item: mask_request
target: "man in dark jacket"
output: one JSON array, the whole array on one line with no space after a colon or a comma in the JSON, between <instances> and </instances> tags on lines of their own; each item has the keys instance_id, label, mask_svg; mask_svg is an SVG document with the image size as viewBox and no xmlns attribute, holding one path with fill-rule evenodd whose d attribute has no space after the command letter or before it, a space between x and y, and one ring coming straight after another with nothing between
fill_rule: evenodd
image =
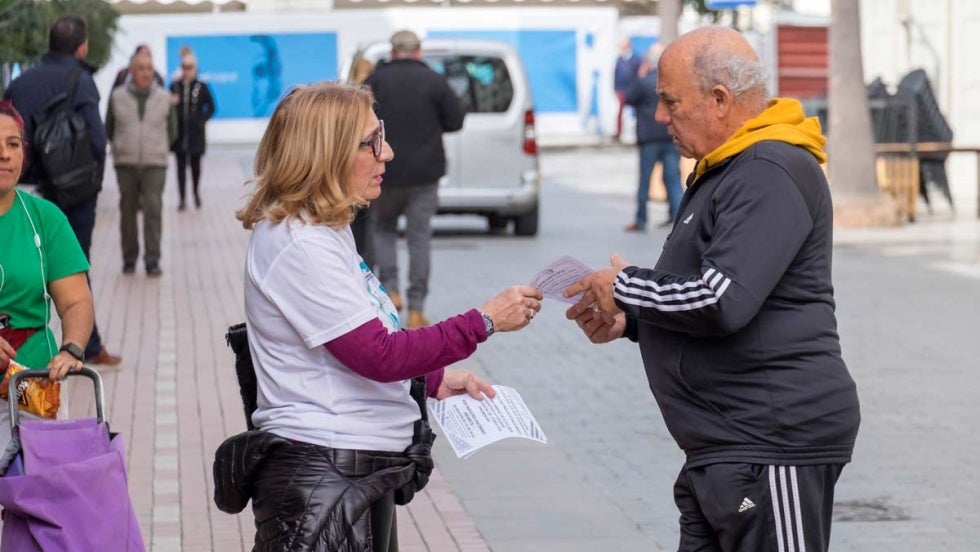
<instances>
[{"instance_id":1,"label":"man in dark jacket","mask_svg":"<svg viewBox=\"0 0 980 552\"><path fill-rule=\"evenodd\" d=\"M84 118L93 154L98 163L98 179L101 183L106 155L106 133L98 111L99 94L91 75L91 68L84 61L88 51L87 26L82 17L68 16L57 20L52 26L49 33L49 52L44 55L40 63L25 72L11 83L5 94L5 98L11 101L24 119L25 136L32 136L35 116L54 98L67 92L67 83L72 72L78 70L74 110ZM98 191L92 197L64 211L87 259L90 252L92 233L94 229ZM85 363L115 365L121 363L121 358L109 353L104 346L97 327L93 325L93 330L85 351ZM40 176L36 164L30 164L22 180L23 184L38 185Z\"/></svg>"},{"instance_id":2,"label":"man in dark jacket","mask_svg":"<svg viewBox=\"0 0 980 552\"><path fill-rule=\"evenodd\" d=\"M402 305L399 287L396 247L397 220L404 213L407 222L406 235L409 251L409 268L407 298L409 312L407 328L429 325L424 313L424 302L427 295L431 256L431 220L437 211L439 179L446 173L446 161L441 134L461 129L465 113L462 105L444 77L431 69L421 60L421 42L412 31L399 31L391 37L391 61L378 66L365 82L373 90L377 103L377 117L384 121L387 140L395 153L395 158L387 163L384 192L372 204L370 210L374 236L374 251L379 277L399 311Z\"/></svg>"},{"instance_id":3,"label":"man in dark jacket","mask_svg":"<svg viewBox=\"0 0 980 552\"><path fill-rule=\"evenodd\" d=\"M628 38L623 38L620 43L620 53L617 57L614 69L614 89L618 104L618 108L616 120L616 128L614 139L618 141L621 137L624 108L626 104L625 99L626 91L636 79L642 60L633 50L631 42Z\"/></svg>"},{"instance_id":4,"label":"man in dark jacket","mask_svg":"<svg viewBox=\"0 0 980 552\"><path fill-rule=\"evenodd\" d=\"M660 162L662 166L663 181L667 192L669 211L668 219L662 224L669 225L676 216L683 193L680 180L679 153L666 126L655 120L655 112L660 98L656 91L657 85L657 64L663 47L658 43L651 47L639 70L638 77L626 91L624 101L635 109L637 120L636 133L639 152L639 178L637 196L637 206L634 222L625 227L625 231L640 232L646 229L650 179L655 163Z\"/></svg>"},{"instance_id":5,"label":"man in dark jacket","mask_svg":"<svg viewBox=\"0 0 980 552\"><path fill-rule=\"evenodd\" d=\"M824 551L828 550L835 483L852 455L860 418L856 386L841 357L831 277L833 205L821 165L825 141L816 118L806 118L798 100L767 99L765 70L744 37L729 28L707 27L688 33L669 45L660 59L657 120L667 125L682 154L698 160L674 227L654 269L631 266L613 255L613 268L598 271L566 289L566 297L585 291L581 300L566 312L596 344L623 337L638 341L650 384L668 428L687 458L673 489L680 513L680 550L761 551L791 550Z\"/></svg>"}]
</instances>

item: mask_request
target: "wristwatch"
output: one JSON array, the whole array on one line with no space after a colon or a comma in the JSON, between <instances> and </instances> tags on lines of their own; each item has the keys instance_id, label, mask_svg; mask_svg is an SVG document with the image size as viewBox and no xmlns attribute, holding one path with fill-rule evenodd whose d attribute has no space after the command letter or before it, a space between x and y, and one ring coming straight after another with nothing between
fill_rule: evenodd
<instances>
[{"instance_id":1,"label":"wristwatch","mask_svg":"<svg viewBox=\"0 0 980 552\"><path fill-rule=\"evenodd\" d=\"M82 363L84 360L84 350L77 345L71 342L67 342L60 347L59 351L69 352L68 353Z\"/></svg>"},{"instance_id":2,"label":"wristwatch","mask_svg":"<svg viewBox=\"0 0 980 552\"><path fill-rule=\"evenodd\" d=\"M487 335L487 337L491 336L495 332L494 323L492 318L488 313L480 312L482 318L484 322Z\"/></svg>"}]
</instances>

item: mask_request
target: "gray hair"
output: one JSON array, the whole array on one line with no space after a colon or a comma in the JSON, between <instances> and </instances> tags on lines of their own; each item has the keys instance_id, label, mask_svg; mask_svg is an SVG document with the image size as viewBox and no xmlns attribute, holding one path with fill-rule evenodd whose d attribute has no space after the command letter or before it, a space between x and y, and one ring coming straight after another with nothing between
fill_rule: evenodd
<instances>
[{"instance_id":1,"label":"gray hair","mask_svg":"<svg viewBox=\"0 0 980 552\"><path fill-rule=\"evenodd\" d=\"M707 48L703 48L695 56L693 64L693 70L698 81L701 92L707 94L716 85L725 86L738 100L748 96L757 95L764 99L768 99L768 77L766 69L760 61L736 54L725 52L711 51Z\"/></svg>"}]
</instances>

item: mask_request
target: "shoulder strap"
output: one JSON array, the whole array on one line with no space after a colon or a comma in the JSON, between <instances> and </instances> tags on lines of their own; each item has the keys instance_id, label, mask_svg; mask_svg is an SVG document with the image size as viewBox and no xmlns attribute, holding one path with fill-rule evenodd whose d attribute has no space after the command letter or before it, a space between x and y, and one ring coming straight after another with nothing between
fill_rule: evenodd
<instances>
[{"instance_id":1,"label":"shoulder strap","mask_svg":"<svg viewBox=\"0 0 980 552\"><path fill-rule=\"evenodd\" d=\"M67 81L67 101L61 109L70 111L74 110L77 87L78 76L81 74L82 68L79 67L72 70Z\"/></svg>"}]
</instances>

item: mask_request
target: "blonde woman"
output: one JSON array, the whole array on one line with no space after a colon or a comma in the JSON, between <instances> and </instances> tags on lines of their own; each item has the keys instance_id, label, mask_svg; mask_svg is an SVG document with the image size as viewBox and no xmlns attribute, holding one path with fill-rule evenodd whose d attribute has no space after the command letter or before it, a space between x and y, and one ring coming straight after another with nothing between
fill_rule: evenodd
<instances>
[{"instance_id":1,"label":"blonde woman","mask_svg":"<svg viewBox=\"0 0 980 552\"><path fill-rule=\"evenodd\" d=\"M403 331L397 312L384 289L358 255L349 225L356 210L381 195L385 164L395 155L386 141L384 124L372 112L373 97L368 89L330 82L296 88L282 99L273 114L258 149L255 162L255 192L237 216L252 233L245 268L245 304L250 346L258 383L258 407L251 418L266 443L264 458L248 481L257 528L255 550L339 550L341 542L355 550L396 551L394 505L404 503L424 484L431 470L430 443L419 423L424 398L410 395L411 379L423 377L426 395L440 399L465 392L478 399L494 395L493 389L470 371L443 368L472 354L492 333L523 329L541 308L541 292L529 286L511 286L481 306L428 327Z\"/></svg>"}]
</instances>

